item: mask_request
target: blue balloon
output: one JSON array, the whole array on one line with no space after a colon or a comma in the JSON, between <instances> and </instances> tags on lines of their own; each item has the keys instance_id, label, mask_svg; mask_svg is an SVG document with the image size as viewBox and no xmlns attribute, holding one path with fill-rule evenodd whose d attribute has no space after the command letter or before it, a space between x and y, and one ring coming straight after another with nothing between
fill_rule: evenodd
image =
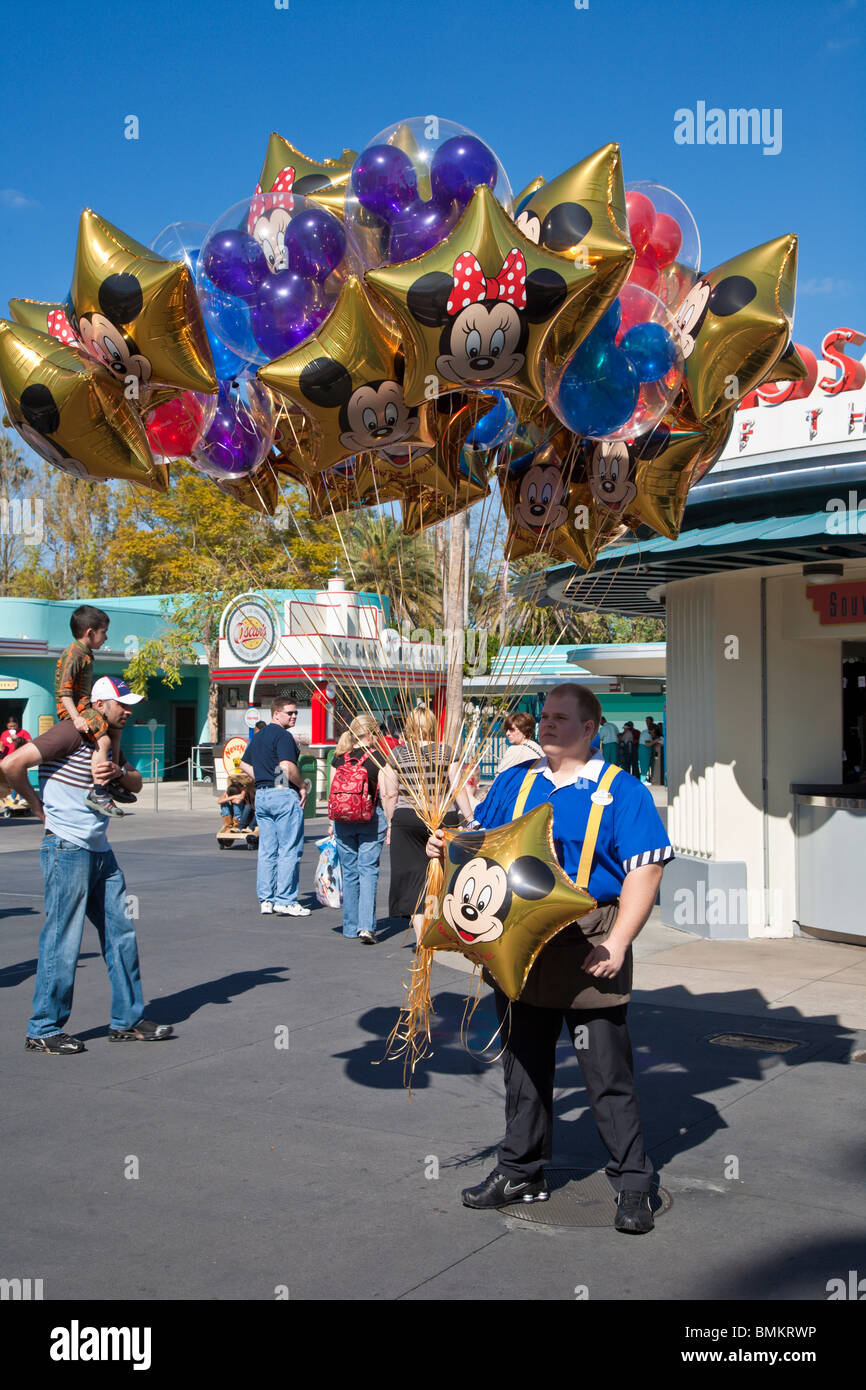
<instances>
[{"instance_id":1,"label":"blue balloon","mask_svg":"<svg viewBox=\"0 0 866 1390\"><path fill-rule=\"evenodd\" d=\"M621 322L621 305L620 300L616 299L599 321L593 332L607 339L613 339L619 330Z\"/></svg>"},{"instance_id":2,"label":"blue balloon","mask_svg":"<svg viewBox=\"0 0 866 1390\"><path fill-rule=\"evenodd\" d=\"M509 400L503 392L496 392L496 402L493 408L477 422L468 435L465 442L469 448L477 450L496 448L511 441L517 427L517 418Z\"/></svg>"},{"instance_id":3,"label":"blue balloon","mask_svg":"<svg viewBox=\"0 0 866 1390\"><path fill-rule=\"evenodd\" d=\"M580 360L580 350L566 367L554 400L557 414L573 433L593 437L604 437L627 422L637 406L640 389L640 381L628 357L609 341L593 357L592 372L585 372Z\"/></svg>"},{"instance_id":4,"label":"blue balloon","mask_svg":"<svg viewBox=\"0 0 866 1390\"><path fill-rule=\"evenodd\" d=\"M622 338L619 347L629 358L641 382L653 382L662 378L676 362L676 350L670 335L661 324L648 321L634 325Z\"/></svg>"},{"instance_id":5,"label":"blue balloon","mask_svg":"<svg viewBox=\"0 0 866 1390\"><path fill-rule=\"evenodd\" d=\"M210 342L214 351L214 339L220 344L222 353L227 354L226 363L234 361L254 361L260 365L268 360L257 344L252 331L248 306L239 298L199 284L199 297ZM224 374L217 367L217 375L220 380L238 375L230 367ZM241 355L224 345L227 339L243 350Z\"/></svg>"}]
</instances>

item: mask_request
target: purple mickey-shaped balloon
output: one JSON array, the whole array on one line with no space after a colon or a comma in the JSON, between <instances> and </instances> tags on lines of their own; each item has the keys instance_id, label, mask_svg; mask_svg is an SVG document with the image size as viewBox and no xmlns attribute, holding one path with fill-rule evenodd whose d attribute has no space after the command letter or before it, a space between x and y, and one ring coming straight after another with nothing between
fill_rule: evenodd
<instances>
[{"instance_id":1,"label":"purple mickey-shaped balloon","mask_svg":"<svg viewBox=\"0 0 866 1390\"><path fill-rule=\"evenodd\" d=\"M452 137L439 146L433 157L430 170L431 185L433 200L443 206L456 201L461 209L467 205L475 188L485 184L493 190L497 179L497 164L492 151L475 136L466 134Z\"/></svg>"},{"instance_id":2,"label":"purple mickey-shaped balloon","mask_svg":"<svg viewBox=\"0 0 866 1390\"><path fill-rule=\"evenodd\" d=\"M251 324L256 343L270 361L304 341L316 328L323 318L315 313L323 298L318 284L290 271L270 276L262 283L251 309Z\"/></svg>"},{"instance_id":3,"label":"purple mickey-shaped balloon","mask_svg":"<svg viewBox=\"0 0 866 1390\"><path fill-rule=\"evenodd\" d=\"M216 412L212 423L204 439L193 454L193 461L204 472L218 478L228 478L242 476L252 471L261 460L264 441L250 414L231 393L226 385L221 385Z\"/></svg>"},{"instance_id":4,"label":"purple mickey-shaped balloon","mask_svg":"<svg viewBox=\"0 0 866 1390\"><path fill-rule=\"evenodd\" d=\"M339 265L345 255L346 239L344 230L338 219L323 209L310 208L295 216L286 231L285 242L288 253L288 269L300 275L321 282Z\"/></svg>"},{"instance_id":5,"label":"purple mickey-shaped balloon","mask_svg":"<svg viewBox=\"0 0 866 1390\"><path fill-rule=\"evenodd\" d=\"M204 270L216 288L226 293L248 300L256 294L259 287L268 274L268 265L261 248L255 239L240 229L226 229L212 236L202 250L202 261Z\"/></svg>"},{"instance_id":6,"label":"purple mickey-shaped balloon","mask_svg":"<svg viewBox=\"0 0 866 1390\"><path fill-rule=\"evenodd\" d=\"M383 144L368 147L360 155L353 166L352 184L359 203L368 212L390 223L393 216L410 207L418 197L417 178L411 158L396 146Z\"/></svg>"},{"instance_id":7,"label":"purple mickey-shaped balloon","mask_svg":"<svg viewBox=\"0 0 866 1390\"><path fill-rule=\"evenodd\" d=\"M460 211L452 204L450 208L444 209L433 202L426 203L418 199L411 209L391 221L391 231L389 257L392 263L401 263L421 255L441 242L455 223Z\"/></svg>"}]
</instances>

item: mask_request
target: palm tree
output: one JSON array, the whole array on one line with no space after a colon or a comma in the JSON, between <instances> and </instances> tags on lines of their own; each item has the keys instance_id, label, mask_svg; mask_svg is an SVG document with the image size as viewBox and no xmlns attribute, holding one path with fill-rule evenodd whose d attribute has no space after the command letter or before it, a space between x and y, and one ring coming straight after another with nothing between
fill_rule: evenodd
<instances>
[{"instance_id":1,"label":"palm tree","mask_svg":"<svg viewBox=\"0 0 866 1390\"><path fill-rule=\"evenodd\" d=\"M407 621L414 627L434 627L441 619L441 578L437 569L434 548L425 535L407 537L396 519L375 509L353 513L344 538L353 587L358 591L367 591L388 599L392 624L399 627Z\"/></svg>"}]
</instances>

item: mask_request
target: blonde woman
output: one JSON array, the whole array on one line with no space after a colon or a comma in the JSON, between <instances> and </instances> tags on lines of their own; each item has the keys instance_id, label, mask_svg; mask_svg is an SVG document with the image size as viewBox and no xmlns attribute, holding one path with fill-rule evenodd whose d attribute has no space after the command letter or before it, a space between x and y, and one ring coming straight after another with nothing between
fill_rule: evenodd
<instances>
[{"instance_id":1,"label":"blonde woman","mask_svg":"<svg viewBox=\"0 0 866 1390\"><path fill-rule=\"evenodd\" d=\"M390 821L391 873L389 903L389 916L411 919L418 939L423 924L424 894L427 869L426 845L430 832L419 811L431 809L453 785L453 773L450 769L452 750L439 740L437 718L426 706L410 711L405 721L404 742L393 748L380 777L381 794ZM461 817L450 811L442 823L449 828L458 825ZM464 813L471 815L471 807Z\"/></svg>"},{"instance_id":2,"label":"blonde woman","mask_svg":"<svg viewBox=\"0 0 866 1390\"><path fill-rule=\"evenodd\" d=\"M382 846L385 841L390 818L380 795L380 770L386 756L378 723L371 716L361 715L354 719L337 742L333 763L334 772L348 764L362 766L367 775L367 790L372 808L372 818L367 820L341 820L335 816L332 823L338 845L343 878L343 936L368 944L376 944L376 898ZM332 805L334 798L335 780L332 784Z\"/></svg>"}]
</instances>

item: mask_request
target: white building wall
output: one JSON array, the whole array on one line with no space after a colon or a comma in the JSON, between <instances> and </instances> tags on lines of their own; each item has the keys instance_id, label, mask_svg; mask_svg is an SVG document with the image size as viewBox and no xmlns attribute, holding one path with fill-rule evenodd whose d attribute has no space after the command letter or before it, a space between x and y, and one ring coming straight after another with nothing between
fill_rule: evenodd
<instances>
[{"instance_id":1,"label":"white building wall","mask_svg":"<svg viewBox=\"0 0 866 1390\"><path fill-rule=\"evenodd\" d=\"M677 854L692 862L696 882L705 871L699 865L746 865L748 936L790 936L796 931L796 854L791 783L838 784L842 777L842 642L866 641L866 623L821 627L799 566L743 571L668 584L666 592L668 675L666 753L669 793L668 832ZM766 671L766 797L762 779L762 673ZM846 562L845 580L866 579L866 563ZM765 584L765 623L762 652L761 583ZM723 928L703 934L725 935Z\"/></svg>"}]
</instances>

